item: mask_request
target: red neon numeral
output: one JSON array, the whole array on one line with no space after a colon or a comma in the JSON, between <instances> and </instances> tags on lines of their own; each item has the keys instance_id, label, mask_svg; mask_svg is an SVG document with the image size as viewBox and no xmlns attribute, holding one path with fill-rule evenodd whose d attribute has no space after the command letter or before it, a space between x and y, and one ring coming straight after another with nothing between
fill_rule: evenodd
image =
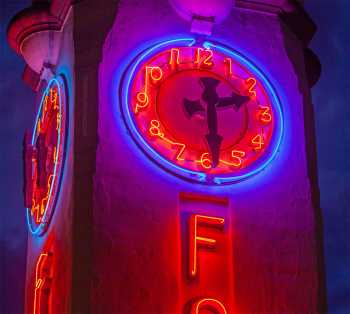
<instances>
[{"instance_id":1,"label":"red neon numeral","mask_svg":"<svg viewBox=\"0 0 350 314\"><path fill-rule=\"evenodd\" d=\"M58 111L56 117L56 130L58 131L61 125L61 115Z\"/></svg>"},{"instance_id":2,"label":"red neon numeral","mask_svg":"<svg viewBox=\"0 0 350 314\"><path fill-rule=\"evenodd\" d=\"M255 87L257 83L256 79L252 77L249 77L246 81L247 85L248 83L249 85L248 89L249 93L255 97L256 97L256 94Z\"/></svg>"},{"instance_id":3,"label":"red neon numeral","mask_svg":"<svg viewBox=\"0 0 350 314\"><path fill-rule=\"evenodd\" d=\"M257 150L261 150L264 145L264 138L262 134L258 134L252 138L251 142L254 146L254 149Z\"/></svg>"},{"instance_id":4,"label":"red neon numeral","mask_svg":"<svg viewBox=\"0 0 350 314\"><path fill-rule=\"evenodd\" d=\"M52 106L53 110L58 110L59 108L57 100L58 99L58 95L57 90L53 89L55 88L50 88L49 93L49 95L46 95L44 99L43 106L41 121L41 122L43 125L46 117L46 114L48 110L48 99L50 99L50 105ZM38 123L40 121L39 119ZM56 129L58 129L57 127Z\"/></svg>"},{"instance_id":5,"label":"red neon numeral","mask_svg":"<svg viewBox=\"0 0 350 314\"><path fill-rule=\"evenodd\" d=\"M50 289L50 282L51 278L50 276L52 253L41 253L39 257L36 265L35 276L35 284L34 297L33 314L49 313L48 305L49 307L48 300L43 300L43 296L42 291ZM45 295L47 296L50 294L46 293Z\"/></svg>"},{"instance_id":6,"label":"red neon numeral","mask_svg":"<svg viewBox=\"0 0 350 314\"><path fill-rule=\"evenodd\" d=\"M43 218L49 197L51 189L51 186L53 182L54 176L52 173L48 178L47 183L46 192L46 196L41 199L40 203L36 204L35 198L32 199L31 213L32 217L34 217L37 224L43 222L42 218Z\"/></svg>"},{"instance_id":7,"label":"red neon numeral","mask_svg":"<svg viewBox=\"0 0 350 314\"><path fill-rule=\"evenodd\" d=\"M55 163L57 160L57 149L55 145L53 148L53 162Z\"/></svg>"},{"instance_id":8,"label":"red neon numeral","mask_svg":"<svg viewBox=\"0 0 350 314\"><path fill-rule=\"evenodd\" d=\"M232 150L231 155L234 161L233 160L232 165L236 167L240 167L241 166L243 162L243 158L244 158L246 153L243 151L236 150Z\"/></svg>"},{"instance_id":9,"label":"red neon numeral","mask_svg":"<svg viewBox=\"0 0 350 314\"><path fill-rule=\"evenodd\" d=\"M195 55L195 59L194 63L199 65L200 66L202 65L209 66L209 67L213 65L212 59L213 55L213 51L210 49L197 48L196 51Z\"/></svg>"},{"instance_id":10,"label":"red neon numeral","mask_svg":"<svg viewBox=\"0 0 350 314\"><path fill-rule=\"evenodd\" d=\"M160 128L160 122L157 120L151 120L149 131L152 136L157 136L162 137L163 135L163 133L161 133Z\"/></svg>"},{"instance_id":11,"label":"red neon numeral","mask_svg":"<svg viewBox=\"0 0 350 314\"><path fill-rule=\"evenodd\" d=\"M189 228L190 228L189 233L189 273L190 277L195 277L197 273L197 249L198 245L214 247L216 243L215 239L208 238L198 235L198 225L202 224L206 225L210 225L212 227L218 227L222 228L224 225L224 218L214 217L199 215L192 215L190 219Z\"/></svg>"},{"instance_id":12,"label":"red neon numeral","mask_svg":"<svg viewBox=\"0 0 350 314\"><path fill-rule=\"evenodd\" d=\"M211 167L211 163L212 165L211 161L209 157L209 153L203 153L200 158L199 162L203 168L208 169L212 168Z\"/></svg>"},{"instance_id":13,"label":"red neon numeral","mask_svg":"<svg viewBox=\"0 0 350 314\"><path fill-rule=\"evenodd\" d=\"M42 210L40 204L37 204L36 201L35 197L33 197L31 203L31 216L36 220L34 221L38 224L41 222L42 214L41 215ZM38 177L38 162L36 157L34 156L33 155L32 162L32 182L34 182L34 188L35 190L35 185L37 181Z\"/></svg>"},{"instance_id":14,"label":"red neon numeral","mask_svg":"<svg viewBox=\"0 0 350 314\"><path fill-rule=\"evenodd\" d=\"M33 218L34 218L36 223L39 224L41 221L41 211L40 204L36 204L35 201L35 199L32 200L31 214Z\"/></svg>"},{"instance_id":15,"label":"red neon numeral","mask_svg":"<svg viewBox=\"0 0 350 314\"><path fill-rule=\"evenodd\" d=\"M37 126L35 131L37 136L38 135L39 135L41 131L41 120L39 119L37 123Z\"/></svg>"},{"instance_id":16,"label":"red neon numeral","mask_svg":"<svg viewBox=\"0 0 350 314\"><path fill-rule=\"evenodd\" d=\"M180 50L177 48L173 48L170 50L170 54L169 63L171 65L179 65L180 63Z\"/></svg>"},{"instance_id":17,"label":"red neon numeral","mask_svg":"<svg viewBox=\"0 0 350 314\"><path fill-rule=\"evenodd\" d=\"M138 92L136 96L137 101L136 103L135 112L136 114L139 110L140 109L147 107L147 106L149 102L149 98L146 92Z\"/></svg>"},{"instance_id":18,"label":"red neon numeral","mask_svg":"<svg viewBox=\"0 0 350 314\"><path fill-rule=\"evenodd\" d=\"M57 104L57 91L52 88L50 88L50 100L53 105L53 109L58 109Z\"/></svg>"},{"instance_id":19,"label":"red neon numeral","mask_svg":"<svg viewBox=\"0 0 350 314\"><path fill-rule=\"evenodd\" d=\"M185 159L182 156L185 150L186 146L185 144L179 143L173 143L174 146L178 146L182 147L180 148L178 153L176 157L177 160L182 161Z\"/></svg>"},{"instance_id":20,"label":"red neon numeral","mask_svg":"<svg viewBox=\"0 0 350 314\"><path fill-rule=\"evenodd\" d=\"M226 58L225 57L224 62L227 66L227 74L230 78L231 77L233 72L232 71L232 59L230 58Z\"/></svg>"},{"instance_id":21,"label":"red neon numeral","mask_svg":"<svg viewBox=\"0 0 350 314\"><path fill-rule=\"evenodd\" d=\"M259 111L259 117L260 121L264 123L268 123L272 121L272 116L270 112L270 107L266 106L259 106L260 110Z\"/></svg>"},{"instance_id":22,"label":"red neon numeral","mask_svg":"<svg viewBox=\"0 0 350 314\"><path fill-rule=\"evenodd\" d=\"M213 64L212 59L213 55L213 51L209 49L204 50L207 52L207 57L204 59L203 64L208 66L212 66Z\"/></svg>"},{"instance_id":23,"label":"red neon numeral","mask_svg":"<svg viewBox=\"0 0 350 314\"><path fill-rule=\"evenodd\" d=\"M200 62L201 57L201 53L203 50L203 48L197 48L196 51L195 55L195 59L194 63L197 64L201 63Z\"/></svg>"},{"instance_id":24,"label":"red neon numeral","mask_svg":"<svg viewBox=\"0 0 350 314\"><path fill-rule=\"evenodd\" d=\"M241 166L243 162L243 158L245 157L246 153L243 151L236 150L232 150L231 154L232 160L233 161L228 161L221 159L219 160L224 164L230 166L239 167Z\"/></svg>"},{"instance_id":25,"label":"red neon numeral","mask_svg":"<svg viewBox=\"0 0 350 314\"><path fill-rule=\"evenodd\" d=\"M227 314L227 311L223 303L215 299L211 298L203 298L193 304L191 310L191 314L199 314L201 310L206 310L211 312L215 314Z\"/></svg>"},{"instance_id":26,"label":"red neon numeral","mask_svg":"<svg viewBox=\"0 0 350 314\"><path fill-rule=\"evenodd\" d=\"M136 96L136 100L137 100L135 108L135 113L138 113L139 110L144 108L148 106L149 102L149 97L147 91L148 91L149 79L151 79L151 82L154 84L161 80L163 76L163 72L161 68L157 66L153 67L149 66L146 66L145 71L145 80L144 91L138 92Z\"/></svg>"},{"instance_id":27,"label":"red neon numeral","mask_svg":"<svg viewBox=\"0 0 350 314\"><path fill-rule=\"evenodd\" d=\"M161 80L163 76L163 72L161 68L157 66L154 67L146 66L146 78L147 80L148 76L150 77L153 83L157 82ZM147 84L146 85L147 87Z\"/></svg>"},{"instance_id":28,"label":"red neon numeral","mask_svg":"<svg viewBox=\"0 0 350 314\"><path fill-rule=\"evenodd\" d=\"M41 120L39 120L38 123L41 121L41 123L44 123L46 112L47 114L48 107L47 109L48 105L48 97L47 94L44 98L43 108ZM51 92L51 89L50 90Z\"/></svg>"},{"instance_id":29,"label":"red neon numeral","mask_svg":"<svg viewBox=\"0 0 350 314\"><path fill-rule=\"evenodd\" d=\"M171 145L172 146L178 146L180 147L179 151L176 156L176 160L183 161L184 159L182 156L186 147L186 145L182 143L174 142L169 139L165 137L164 133L161 132L160 127L160 122L157 120L151 120L149 131L152 136L156 136L160 138Z\"/></svg>"}]
</instances>

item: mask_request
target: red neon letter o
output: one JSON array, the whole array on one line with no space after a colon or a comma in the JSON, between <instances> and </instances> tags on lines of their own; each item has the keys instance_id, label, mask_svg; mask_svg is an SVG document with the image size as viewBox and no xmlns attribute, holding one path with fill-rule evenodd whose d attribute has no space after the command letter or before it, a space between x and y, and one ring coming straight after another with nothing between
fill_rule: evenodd
<instances>
[{"instance_id":1,"label":"red neon letter o","mask_svg":"<svg viewBox=\"0 0 350 314\"><path fill-rule=\"evenodd\" d=\"M199 314L201 309L205 309L210 310L214 313L217 314L227 314L227 311L224 305L219 301L215 299L211 298L203 298L194 303L191 309L191 314Z\"/></svg>"}]
</instances>

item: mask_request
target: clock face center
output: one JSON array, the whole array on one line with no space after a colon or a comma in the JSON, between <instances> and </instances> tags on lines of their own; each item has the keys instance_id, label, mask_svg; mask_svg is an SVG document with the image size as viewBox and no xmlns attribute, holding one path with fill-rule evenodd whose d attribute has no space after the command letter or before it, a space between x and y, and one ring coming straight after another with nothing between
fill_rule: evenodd
<instances>
[{"instance_id":1,"label":"clock face center","mask_svg":"<svg viewBox=\"0 0 350 314\"><path fill-rule=\"evenodd\" d=\"M222 138L221 148L225 149L231 146L240 140L244 134L248 123L248 112L245 106L241 106L240 110L236 110L234 102L225 106L219 106L218 98L230 98L233 93L238 93L237 89L231 84L223 78L209 71L189 70L174 73L160 85L156 105L160 120L164 122L164 127L173 137L178 139L199 152L207 150L208 146L206 136L209 132L208 120L211 118L208 110L210 105L203 95L205 88L200 80L204 78L212 78L219 82L216 88L217 98L214 103L217 119L217 132Z\"/></svg>"}]
</instances>

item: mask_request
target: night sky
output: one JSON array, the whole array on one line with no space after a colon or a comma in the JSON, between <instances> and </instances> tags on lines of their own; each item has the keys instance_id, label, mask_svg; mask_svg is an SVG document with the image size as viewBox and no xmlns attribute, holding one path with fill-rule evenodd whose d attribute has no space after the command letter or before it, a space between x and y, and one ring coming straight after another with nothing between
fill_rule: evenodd
<instances>
[{"instance_id":1,"label":"night sky","mask_svg":"<svg viewBox=\"0 0 350 314\"><path fill-rule=\"evenodd\" d=\"M312 91L316 120L319 178L321 193L321 201L325 230L324 235L329 313L340 314L350 313L350 80L347 76L350 72L350 0L306 0L306 9L319 28L312 42L311 47L321 60L322 68L321 78ZM0 285L0 313L23 313L24 285L27 234L22 193L22 142L24 131L32 128L35 115L35 94L20 80L25 63L8 47L6 39L6 29L9 21L14 14L29 5L31 1L17 0L0 0L0 141L1 145L0 156Z\"/></svg>"}]
</instances>

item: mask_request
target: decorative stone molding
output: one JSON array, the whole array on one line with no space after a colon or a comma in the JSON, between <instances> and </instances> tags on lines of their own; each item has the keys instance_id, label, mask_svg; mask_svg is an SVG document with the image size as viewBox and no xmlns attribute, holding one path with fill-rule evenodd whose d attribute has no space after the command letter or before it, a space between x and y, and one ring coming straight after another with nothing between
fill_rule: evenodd
<instances>
[{"instance_id":1,"label":"decorative stone molding","mask_svg":"<svg viewBox=\"0 0 350 314\"><path fill-rule=\"evenodd\" d=\"M23 57L31 71L27 68L23 75L25 82L35 89L39 80L44 63L54 65L57 59L59 48L60 32L67 14L70 6L80 1L68 0L54 0L50 3L47 1L33 1L32 6L18 13L9 24L7 34L10 47ZM299 39L306 49L316 31L315 25L303 8L303 1L293 0L234 0L234 6L239 9L253 10L278 15L281 19L288 27ZM307 71L312 77L308 78L311 85L317 82L321 70L320 63L316 55L309 52L305 52L305 59ZM196 20L193 26L195 30L209 35L211 31L211 26L204 25ZM222 1L223 5L218 7L218 15L223 16L222 10L225 6L226 1ZM171 4L184 2L172 0Z\"/></svg>"},{"instance_id":2,"label":"decorative stone molding","mask_svg":"<svg viewBox=\"0 0 350 314\"><path fill-rule=\"evenodd\" d=\"M36 90L40 80L40 76L45 64L56 65L60 45L61 31L71 3L71 0L53 0L50 5L47 1L33 1L32 6L21 11L12 19L8 27L7 34L8 42L11 48L23 58L27 64L23 74L23 79L32 89Z\"/></svg>"}]
</instances>

